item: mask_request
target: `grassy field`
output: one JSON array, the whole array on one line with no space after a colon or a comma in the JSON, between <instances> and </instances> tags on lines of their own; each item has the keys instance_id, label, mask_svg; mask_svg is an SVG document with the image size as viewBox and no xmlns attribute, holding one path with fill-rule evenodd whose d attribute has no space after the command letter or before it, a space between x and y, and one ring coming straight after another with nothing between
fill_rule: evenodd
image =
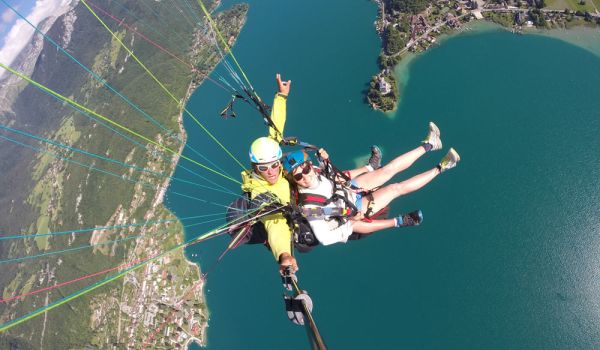
<instances>
[{"instance_id":1,"label":"grassy field","mask_svg":"<svg viewBox=\"0 0 600 350\"><path fill-rule=\"evenodd\" d=\"M22 272L18 272L16 276L4 287L2 297L3 295L3 299L9 298L9 297L13 296L18 289L22 282L23 278L23 274Z\"/></svg>"},{"instance_id":2,"label":"grassy field","mask_svg":"<svg viewBox=\"0 0 600 350\"><path fill-rule=\"evenodd\" d=\"M549 9L561 10L568 9L572 11L578 11L594 13L597 9L600 10L600 0L585 0L585 4L581 5L578 0L546 0L546 8Z\"/></svg>"}]
</instances>

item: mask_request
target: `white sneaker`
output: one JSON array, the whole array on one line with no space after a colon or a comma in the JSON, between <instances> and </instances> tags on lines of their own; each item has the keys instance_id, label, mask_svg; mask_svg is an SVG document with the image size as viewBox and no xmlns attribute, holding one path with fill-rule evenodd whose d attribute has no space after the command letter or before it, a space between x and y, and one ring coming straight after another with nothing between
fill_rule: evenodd
<instances>
[{"instance_id":1,"label":"white sneaker","mask_svg":"<svg viewBox=\"0 0 600 350\"><path fill-rule=\"evenodd\" d=\"M452 148L451 147L447 154L443 157L439 164L440 169L440 173L450 169L455 167L460 160L460 157L458 153Z\"/></svg>"},{"instance_id":2,"label":"white sneaker","mask_svg":"<svg viewBox=\"0 0 600 350\"><path fill-rule=\"evenodd\" d=\"M442 142L440 138L440 131L438 127L432 122L430 122L429 125L429 132L427 136L422 142L422 144L426 144L428 143L432 146L431 150L438 150L442 148Z\"/></svg>"}]
</instances>

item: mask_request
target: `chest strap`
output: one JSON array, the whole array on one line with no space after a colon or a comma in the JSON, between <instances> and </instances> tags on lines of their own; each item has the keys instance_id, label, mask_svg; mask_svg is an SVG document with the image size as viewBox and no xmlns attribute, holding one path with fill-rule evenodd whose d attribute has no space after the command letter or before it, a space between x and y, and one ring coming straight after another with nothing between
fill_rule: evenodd
<instances>
[{"instance_id":1,"label":"chest strap","mask_svg":"<svg viewBox=\"0 0 600 350\"><path fill-rule=\"evenodd\" d=\"M348 208L330 207L313 207L309 208L303 207L302 212L303 216L307 218L309 221L314 220L319 220L329 216L337 217L341 217L348 216L352 212Z\"/></svg>"},{"instance_id":2,"label":"chest strap","mask_svg":"<svg viewBox=\"0 0 600 350\"><path fill-rule=\"evenodd\" d=\"M327 197L318 194L306 193L299 193L298 198L298 203L301 205L311 205L322 206L320 207L327 205L329 202Z\"/></svg>"},{"instance_id":3,"label":"chest strap","mask_svg":"<svg viewBox=\"0 0 600 350\"><path fill-rule=\"evenodd\" d=\"M308 193L299 193L298 198L298 202L299 206L304 207L301 212L308 220L324 219L326 216L338 220L342 220L339 222L345 222L349 217L353 217L358 212L354 204L349 201L347 197L334 193L330 198L318 194ZM337 207L325 207L329 204L338 200L340 200L344 203L343 207L335 206ZM304 205L314 205L318 208L305 208Z\"/></svg>"}]
</instances>

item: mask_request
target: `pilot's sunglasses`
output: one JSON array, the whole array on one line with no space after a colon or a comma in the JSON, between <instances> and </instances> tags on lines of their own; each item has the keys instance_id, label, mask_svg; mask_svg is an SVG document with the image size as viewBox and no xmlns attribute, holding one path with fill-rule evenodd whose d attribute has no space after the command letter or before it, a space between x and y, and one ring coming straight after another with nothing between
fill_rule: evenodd
<instances>
[{"instance_id":1,"label":"pilot's sunglasses","mask_svg":"<svg viewBox=\"0 0 600 350\"><path fill-rule=\"evenodd\" d=\"M301 180L302 179L304 175L306 175L310 173L312 169L312 165L310 162L306 162L300 166L302 169L302 171L293 175L294 179L297 181Z\"/></svg>"},{"instance_id":2,"label":"pilot's sunglasses","mask_svg":"<svg viewBox=\"0 0 600 350\"><path fill-rule=\"evenodd\" d=\"M274 169L275 169L280 166L280 162L279 160L270 164L264 165L259 165L261 164L256 165L257 169L262 172L265 172L269 170L269 168Z\"/></svg>"}]
</instances>

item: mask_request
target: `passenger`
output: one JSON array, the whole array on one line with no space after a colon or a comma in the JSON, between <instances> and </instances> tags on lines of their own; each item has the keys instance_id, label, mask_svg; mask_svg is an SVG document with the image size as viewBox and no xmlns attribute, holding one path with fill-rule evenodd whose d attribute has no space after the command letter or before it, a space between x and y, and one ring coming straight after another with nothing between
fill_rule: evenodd
<instances>
[{"instance_id":1,"label":"passenger","mask_svg":"<svg viewBox=\"0 0 600 350\"><path fill-rule=\"evenodd\" d=\"M308 154L304 151L291 152L283 161L284 167L291 182L298 186L299 198L299 205L304 208L315 208L319 207L334 208L356 209L359 214L346 220L340 220L339 216L325 215L308 216L307 218L315 236L324 245L347 241L353 233L364 235L387 228L419 224L422 219L420 211L386 220L376 220L369 222L361 221L388 206L393 199L417 190L421 188L431 181L441 173L456 166L460 159L458 154L452 147L436 167L404 181L383 186L388 181L395 175L411 166L415 161L428 151L437 150L442 148L439 128L433 123L429 123L429 134L420 146L398 157L379 169L359 175L351 181L355 187L372 192L366 195L356 191L345 185L334 182L316 171ZM328 159L328 154L321 149L321 158Z\"/></svg>"}]
</instances>

